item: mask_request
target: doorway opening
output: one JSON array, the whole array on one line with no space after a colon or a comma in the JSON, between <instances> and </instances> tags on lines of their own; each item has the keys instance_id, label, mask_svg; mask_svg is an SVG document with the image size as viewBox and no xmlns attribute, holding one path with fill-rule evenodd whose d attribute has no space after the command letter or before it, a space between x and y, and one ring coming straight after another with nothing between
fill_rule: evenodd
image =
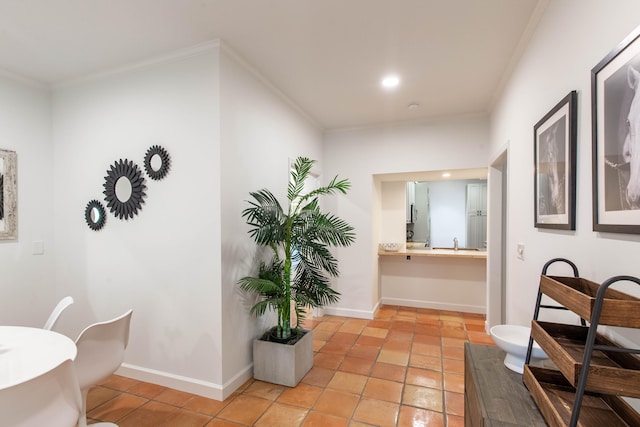
<instances>
[{"instance_id":1,"label":"doorway opening","mask_svg":"<svg viewBox=\"0 0 640 427\"><path fill-rule=\"evenodd\" d=\"M490 214L488 220L487 285L487 314L485 327L487 331L494 325L506 323L505 315L506 311L506 289L507 267L506 263L507 247L507 237L508 175L508 144L493 161L490 166L488 176L488 203Z\"/></svg>"}]
</instances>

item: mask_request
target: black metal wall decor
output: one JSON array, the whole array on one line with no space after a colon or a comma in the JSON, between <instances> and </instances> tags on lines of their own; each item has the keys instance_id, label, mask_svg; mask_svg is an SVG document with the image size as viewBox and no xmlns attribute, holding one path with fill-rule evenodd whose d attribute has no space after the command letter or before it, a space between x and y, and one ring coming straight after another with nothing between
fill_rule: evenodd
<instances>
[{"instance_id":1,"label":"black metal wall decor","mask_svg":"<svg viewBox=\"0 0 640 427\"><path fill-rule=\"evenodd\" d=\"M100 230L104 226L106 219L106 212L103 205L100 201L94 199L90 201L87 205L85 209L85 219L89 227L90 228L95 231Z\"/></svg>"},{"instance_id":2,"label":"black metal wall decor","mask_svg":"<svg viewBox=\"0 0 640 427\"><path fill-rule=\"evenodd\" d=\"M170 165L170 158L168 153L163 147L156 145L150 147L147 151L145 155L144 162L144 167L147 174L151 179L156 180L160 180L165 177L168 172ZM154 168L151 161L155 158L153 157L157 155L161 162L159 166Z\"/></svg>"},{"instance_id":3,"label":"black metal wall decor","mask_svg":"<svg viewBox=\"0 0 640 427\"><path fill-rule=\"evenodd\" d=\"M142 208L146 194L146 182L141 169L132 161L120 159L110 166L104 179L104 200L109 211L120 219L133 219ZM158 145L153 145L147 151L144 158L144 168L149 178L155 180L162 180L167 174L170 167L170 156L164 148ZM86 222L92 230L100 230L106 223L106 209L99 200L92 200L86 205L84 214ZM2 178L0 174L0 219L2 219Z\"/></svg>"},{"instance_id":4,"label":"black metal wall decor","mask_svg":"<svg viewBox=\"0 0 640 427\"><path fill-rule=\"evenodd\" d=\"M144 201L146 187L144 178L138 166L131 161L121 159L115 162L107 172L105 179L103 192L107 206L113 214L121 219L133 218L142 208ZM127 180L130 187L130 194L123 195L116 191L116 185L121 178Z\"/></svg>"},{"instance_id":5,"label":"black metal wall decor","mask_svg":"<svg viewBox=\"0 0 640 427\"><path fill-rule=\"evenodd\" d=\"M4 191L4 175L0 174L0 219L1 221L4 217L4 195L3 197Z\"/></svg>"}]
</instances>

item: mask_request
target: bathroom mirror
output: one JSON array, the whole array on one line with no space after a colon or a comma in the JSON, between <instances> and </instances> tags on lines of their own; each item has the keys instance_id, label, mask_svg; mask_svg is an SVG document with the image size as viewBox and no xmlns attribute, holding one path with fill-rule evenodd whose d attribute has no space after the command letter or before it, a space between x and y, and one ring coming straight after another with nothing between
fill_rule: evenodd
<instances>
[{"instance_id":1,"label":"bathroom mirror","mask_svg":"<svg viewBox=\"0 0 640 427\"><path fill-rule=\"evenodd\" d=\"M110 167L105 178L104 187L105 200L110 211L117 217L121 219L133 218L142 208L144 201L146 187L144 178L138 166L131 161L120 159Z\"/></svg>"},{"instance_id":2,"label":"bathroom mirror","mask_svg":"<svg viewBox=\"0 0 640 427\"><path fill-rule=\"evenodd\" d=\"M144 161L144 167L147 174L152 180L159 180L165 177L168 172L170 164L170 158L168 152L163 148L157 145L154 145L147 150Z\"/></svg>"},{"instance_id":3,"label":"bathroom mirror","mask_svg":"<svg viewBox=\"0 0 640 427\"><path fill-rule=\"evenodd\" d=\"M459 248L486 249L487 201L487 179L461 179L457 180L414 181L407 182L407 240L416 243L429 247L452 248L456 238Z\"/></svg>"},{"instance_id":4,"label":"bathroom mirror","mask_svg":"<svg viewBox=\"0 0 640 427\"><path fill-rule=\"evenodd\" d=\"M0 150L0 240L9 240L17 238L17 186L16 182L17 174L17 157L16 152L7 150Z\"/></svg>"},{"instance_id":5,"label":"bathroom mirror","mask_svg":"<svg viewBox=\"0 0 640 427\"><path fill-rule=\"evenodd\" d=\"M96 231L101 229L104 225L106 220L106 213L104 208L102 204L97 200L91 200L87 205L85 209L85 219L89 228Z\"/></svg>"}]
</instances>

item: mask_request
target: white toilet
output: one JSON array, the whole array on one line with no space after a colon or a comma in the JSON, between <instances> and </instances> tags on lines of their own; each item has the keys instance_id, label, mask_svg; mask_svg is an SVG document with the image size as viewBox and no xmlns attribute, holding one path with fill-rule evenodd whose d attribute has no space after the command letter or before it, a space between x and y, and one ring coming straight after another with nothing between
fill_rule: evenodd
<instances>
[{"instance_id":1,"label":"white toilet","mask_svg":"<svg viewBox=\"0 0 640 427\"><path fill-rule=\"evenodd\" d=\"M490 328L490 333L493 340L498 347L507 353L504 360L504 363L506 367L518 373L522 374L528 346L530 334L530 327L515 325L497 325ZM535 341L533 344L531 359L530 363L541 361L549 358Z\"/></svg>"}]
</instances>

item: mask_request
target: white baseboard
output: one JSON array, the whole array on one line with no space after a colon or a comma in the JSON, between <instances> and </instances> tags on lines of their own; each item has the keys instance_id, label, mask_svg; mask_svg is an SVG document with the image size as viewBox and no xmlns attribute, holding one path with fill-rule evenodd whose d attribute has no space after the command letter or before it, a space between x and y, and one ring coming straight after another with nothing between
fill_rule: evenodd
<instances>
[{"instance_id":1,"label":"white baseboard","mask_svg":"<svg viewBox=\"0 0 640 427\"><path fill-rule=\"evenodd\" d=\"M234 376L231 380L226 383L221 385L192 378L173 374L124 363L116 372L116 374L139 380L190 393L220 401L224 400L228 397L239 387L252 377L253 369L252 364Z\"/></svg>"},{"instance_id":2,"label":"white baseboard","mask_svg":"<svg viewBox=\"0 0 640 427\"><path fill-rule=\"evenodd\" d=\"M363 319L373 320L375 312L377 308L373 310L368 310L348 309L332 307L324 307L324 313L330 315Z\"/></svg>"},{"instance_id":3,"label":"white baseboard","mask_svg":"<svg viewBox=\"0 0 640 427\"><path fill-rule=\"evenodd\" d=\"M425 308L441 310L486 314L486 307L482 305L474 305L462 304L446 303L431 301L416 300L395 298L383 297L381 301L383 305L393 305L410 307Z\"/></svg>"}]
</instances>

